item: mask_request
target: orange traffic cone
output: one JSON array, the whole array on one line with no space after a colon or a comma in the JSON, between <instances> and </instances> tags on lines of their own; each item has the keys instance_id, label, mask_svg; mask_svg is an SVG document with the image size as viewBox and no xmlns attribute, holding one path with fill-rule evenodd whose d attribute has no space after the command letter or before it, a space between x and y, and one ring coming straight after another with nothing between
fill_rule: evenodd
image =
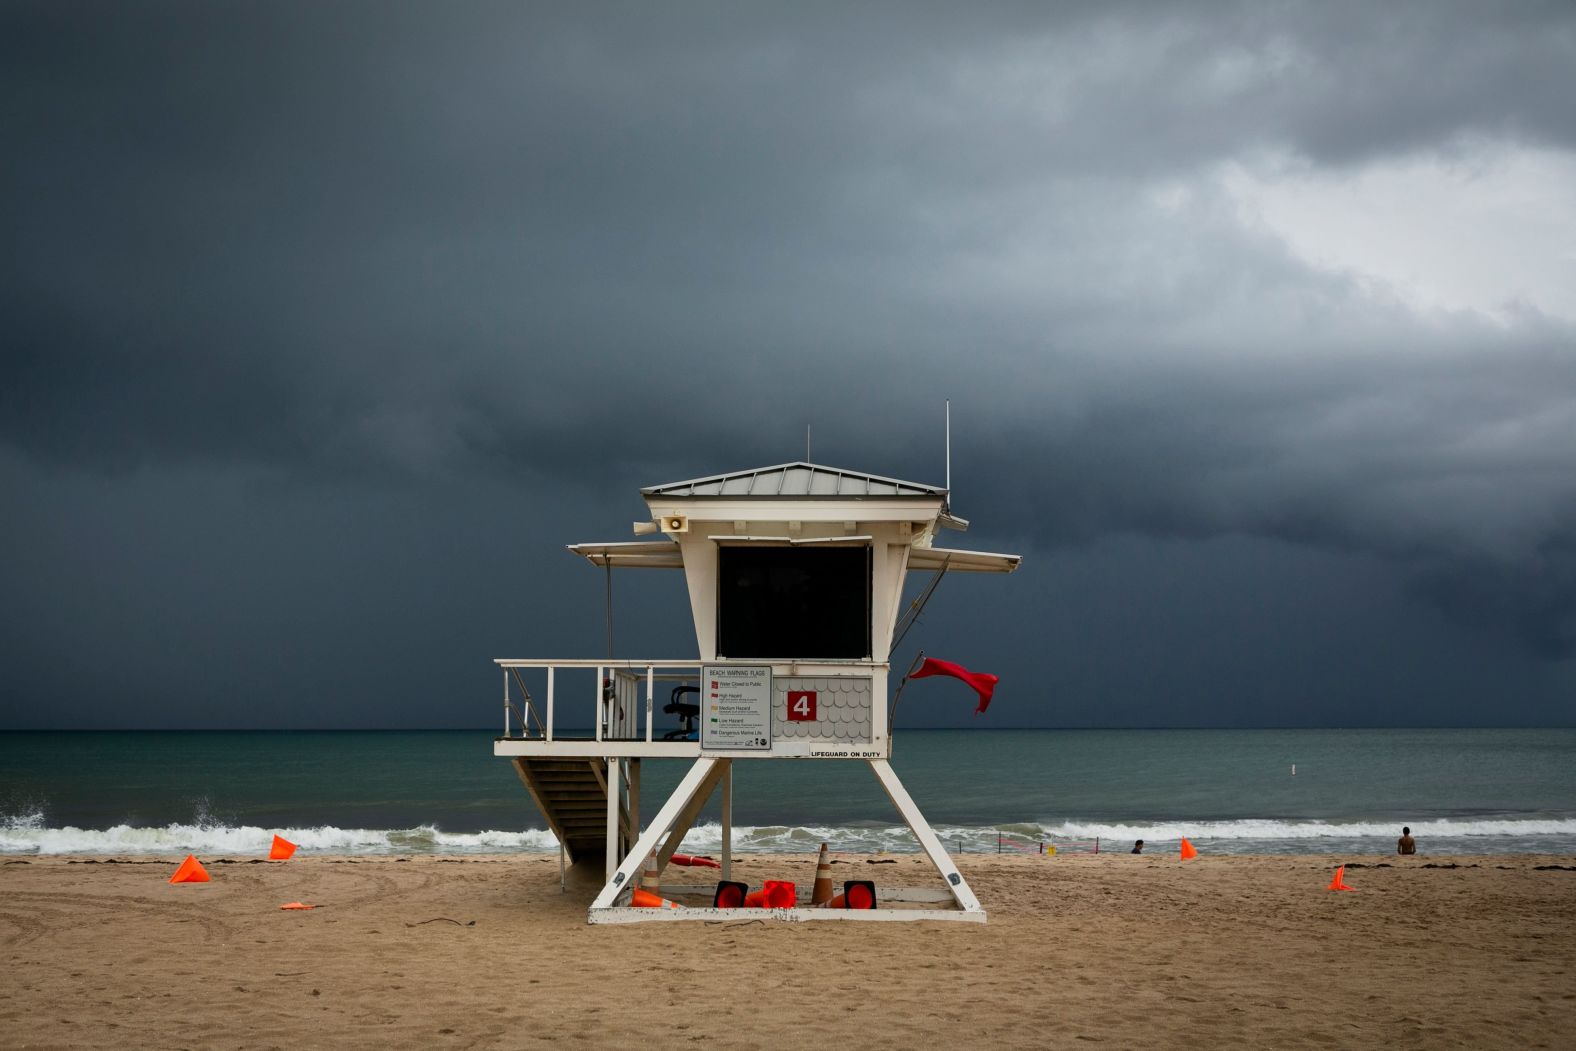
<instances>
[{"instance_id":1,"label":"orange traffic cone","mask_svg":"<svg viewBox=\"0 0 1576 1051\"><path fill-rule=\"evenodd\" d=\"M1344 883L1344 871L1345 865L1343 864L1336 869L1332 880L1327 889L1334 891L1351 891L1355 892L1356 888L1352 888Z\"/></svg>"},{"instance_id":2,"label":"orange traffic cone","mask_svg":"<svg viewBox=\"0 0 1576 1051\"><path fill-rule=\"evenodd\" d=\"M655 852L646 857L640 884L641 889L653 893L660 892L660 882Z\"/></svg>"},{"instance_id":3,"label":"orange traffic cone","mask_svg":"<svg viewBox=\"0 0 1576 1051\"><path fill-rule=\"evenodd\" d=\"M829 845L823 841L820 848L812 891L811 905L820 905L830 900L834 895L834 889L829 866Z\"/></svg>"},{"instance_id":4,"label":"orange traffic cone","mask_svg":"<svg viewBox=\"0 0 1576 1051\"><path fill-rule=\"evenodd\" d=\"M1198 852L1193 846L1188 839L1184 837L1180 841L1180 859L1187 860L1197 856Z\"/></svg>"},{"instance_id":5,"label":"orange traffic cone","mask_svg":"<svg viewBox=\"0 0 1576 1051\"><path fill-rule=\"evenodd\" d=\"M748 886L743 883L732 881L719 881L714 893L713 908L734 908L741 907L748 892Z\"/></svg>"},{"instance_id":6,"label":"orange traffic cone","mask_svg":"<svg viewBox=\"0 0 1576 1051\"><path fill-rule=\"evenodd\" d=\"M680 909L683 907L676 903L641 888L633 888L630 903L631 907L650 908Z\"/></svg>"},{"instance_id":7,"label":"orange traffic cone","mask_svg":"<svg viewBox=\"0 0 1576 1051\"><path fill-rule=\"evenodd\" d=\"M210 882L210 877L206 870L197 860L194 855L188 855L168 882L172 884Z\"/></svg>"},{"instance_id":8,"label":"orange traffic cone","mask_svg":"<svg viewBox=\"0 0 1576 1051\"><path fill-rule=\"evenodd\" d=\"M821 907L837 909L876 909L874 881L858 880L845 881L844 892L829 900Z\"/></svg>"},{"instance_id":9,"label":"orange traffic cone","mask_svg":"<svg viewBox=\"0 0 1576 1051\"><path fill-rule=\"evenodd\" d=\"M794 882L786 881L766 880L762 890L749 893L745 897L743 906L755 908L792 908L796 902L796 888Z\"/></svg>"},{"instance_id":10,"label":"orange traffic cone","mask_svg":"<svg viewBox=\"0 0 1576 1051\"><path fill-rule=\"evenodd\" d=\"M273 837L271 848L268 856L269 860L288 860L297 849L297 845L276 834Z\"/></svg>"}]
</instances>

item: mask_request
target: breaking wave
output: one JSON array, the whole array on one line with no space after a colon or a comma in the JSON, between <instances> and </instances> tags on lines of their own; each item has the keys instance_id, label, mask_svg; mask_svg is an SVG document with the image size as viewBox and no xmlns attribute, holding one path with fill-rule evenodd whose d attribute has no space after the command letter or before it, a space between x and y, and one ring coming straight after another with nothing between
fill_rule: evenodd
<instances>
[{"instance_id":1,"label":"breaking wave","mask_svg":"<svg viewBox=\"0 0 1576 1051\"><path fill-rule=\"evenodd\" d=\"M181 854L185 853L266 855L275 833L295 843L304 852L336 855L453 854L478 854L557 851L557 839L549 832L534 830L515 831L445 832L429 825L397 830L343 829L332 826L278 828L202 823L141 827L121 824L103 830L47 826L41 811L27 814L0 817L0 854L68 855Z\"/></svg>"},{"instance_id":2,"label":"breaking wave","mask_svg":"<svg viewBox=\"0 0 1576 1051\"><path fill-rule=\"evenodd\" d=\"M1231 854L1312 854L1338 852L1387 853L1392 851L1402 823L1346 822L1307 820L1244 819L1224 821L1176 822L1111 822L1075 821L1011 823L985 827L936 825L934 829L946 850L962 853L1037 850L1041 844L1057 846L1059 851L1128 849L1134 840L1143 839L1150 850L1176 844L1184 835L1196 845ZM1576 853L1576 819L1564 817L1534 818L1473 818L1412 821L1411 829L1425 853ZM843 852L915 852L920 849L913 835L904 827L767 826L735 828L735 849L747 852L801 852L824 840ZM720 844L719 825L696 826L685 840L686 848L714 851Z\"/></svg>"},{"instance_id":3,"label":"breaking wave","mask_svg":"<svg viewBox=\"0 0 1576 1051\"><path fill-rule=\"evenodd\" d=\"M434 855L556 852L558 844L551 832L542 830L449 832L427 825L403 829L344 829L333 826L270 828L212 822L199 815L195 822L148 827L122 824L103 829L48 826L42 810L0 816L0 855L265 855L275 833L299 845L302 852L332 855ZM1161 852L1184 836L1201 848L1229 854L1389 853L1399 832L1399 823L1245 819L1191 822L1101 822L1073 820L988 826L935 826L935 832L947 850L961 853L1038 852L1040 844L1055 845L1060 852L1122 850L1141 838L1150 852ZM1576 818L1476 817L1411 822L1413 832L1423 853L1576 853ZM844 853L914 853L920 849L913 835L902 826L734 826L734 849L742 853L797 853L813 851L823 840ZM711 823L694 826L684 840L686 851L708 853L721 849L721 826Z\"/></svg>"}]
</instances>

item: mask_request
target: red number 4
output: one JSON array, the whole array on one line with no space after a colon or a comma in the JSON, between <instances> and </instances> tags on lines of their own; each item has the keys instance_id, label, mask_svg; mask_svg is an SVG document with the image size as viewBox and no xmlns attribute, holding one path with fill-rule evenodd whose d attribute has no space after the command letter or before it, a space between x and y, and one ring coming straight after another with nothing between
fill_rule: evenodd
<instances>
[{"instance_id":1,"label":"red number 4","mask_svg":"<svg viewBox=\"0 0 1576 1051\"><path fill-rule=\"evenodd\" d=\"M817 691L789 691L787 695L787 720L792 721L814 721L818 718L816 712L817 704Z\"/></svg>"}]
</instances>

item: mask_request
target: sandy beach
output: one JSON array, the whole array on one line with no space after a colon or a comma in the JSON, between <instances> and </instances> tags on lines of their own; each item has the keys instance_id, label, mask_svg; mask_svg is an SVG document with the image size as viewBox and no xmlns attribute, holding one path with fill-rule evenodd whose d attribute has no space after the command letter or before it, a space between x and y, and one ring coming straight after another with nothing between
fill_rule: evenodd
<instances>
[{"instance_id":1,"label":"sandy beach","mask_svg":"<svg viewBox=\"0 0 1576 1051\"><path fill-rule=\"evenodd\" d=\"M0 1042L9 1047L303 1047L715 1046L728 1048L1141 1046L1163 1040L1205 1047L1567 1047L1576 1028L1576 859L1523 856L1408 858L1078 856L1061 858L965 856L960 865L991 914L989 925L726 923L587 926L588 885L560 889L556 856L460 858L301 857L279 864L210 857L211 884L167 885L178 858L10 858L0 862L0 938L7 976L0 986ZM897 885L926 885L934 876L916 856L882 866L844 855L833 874ZM813 859L745 857L736 877L811 880ZM1338 860L1356 894L1325 891ZM281 912L279 904L297 900L322 906L310 912Z\"/></svg>"}]
</instances>

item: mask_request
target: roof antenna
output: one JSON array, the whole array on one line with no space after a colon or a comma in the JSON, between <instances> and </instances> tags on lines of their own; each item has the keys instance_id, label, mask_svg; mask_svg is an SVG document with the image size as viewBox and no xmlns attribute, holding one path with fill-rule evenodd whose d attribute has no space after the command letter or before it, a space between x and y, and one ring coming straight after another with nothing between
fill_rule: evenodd
<instances>
[{"instance_id":1,"label":"roof antenna","mask_svg":"<svg viewBox=\"0 0 1576 1051\"><path fill-rule=\"evenodd\" d=\"M808 463L812 462L811 453L811 426L808 422L806 425L806 443L805 462Z\"/></svg>"},{"instance_id":2,"label":"roof antenna","mask_svg":"<svg viewBox=\"0 0 1576 1051\"><path fill-rule=\"evenodd\" d=\"M945 404L945 415L946 423L945 432L946 436L945 443L946 452L945 467L945 485L948 492L948 504L950 508L950 494L951 490L950 475L950 399L946 399Z\"/></svg>"}]
</instances>

